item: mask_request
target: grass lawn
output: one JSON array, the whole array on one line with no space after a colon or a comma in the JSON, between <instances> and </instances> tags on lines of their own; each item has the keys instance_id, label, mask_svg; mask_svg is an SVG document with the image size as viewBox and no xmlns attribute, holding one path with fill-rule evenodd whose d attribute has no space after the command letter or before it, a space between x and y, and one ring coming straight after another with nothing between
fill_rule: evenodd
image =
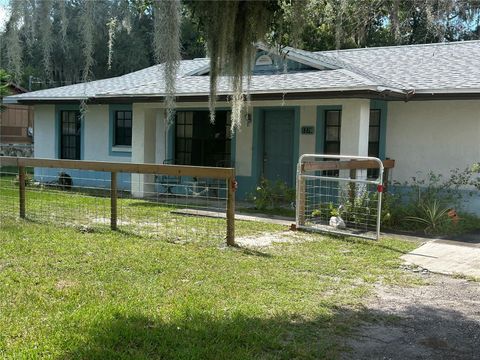
<instances>
[{"instance_id":1,"label":"grass lawn","mask_svg":"<svg viewBox=\"0 0 480 360\"><path fill-rule=\"evenodd\" d=\"M0 229L0 358L26 359L47 358L77 359L249 359L336 358L342 350L341 337L349 334L354 325L364 317L361 305L376 282L410 285L415 282L413 277L399 269L399 255L414 248L415 244L389 239L373 242L305 235L314 241L279 244L256 251L221 247L223 241L202 236L193 241L181 243L98 228L91 232L81 231L77 228L2 218ZM263 232L286 231L282 227L257 223L238 222L237 233L245 235Z\"/></svg>"}]
</instances>

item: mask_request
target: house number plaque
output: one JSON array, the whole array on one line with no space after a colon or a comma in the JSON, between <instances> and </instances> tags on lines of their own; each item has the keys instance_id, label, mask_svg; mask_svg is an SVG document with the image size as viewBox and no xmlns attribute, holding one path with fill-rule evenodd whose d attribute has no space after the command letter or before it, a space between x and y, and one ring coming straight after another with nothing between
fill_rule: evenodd
<instances>
[{"instance_id":1,"label":"house number plaque","mask_svg":"<svg viewBox=\"0 0 480 360\"><path fill-rule=\"evenodd\" d=\"M301 134L304 135L310 135L314 134L314 126L302 126L301 129Z\"/></svg>"}]
</instances>

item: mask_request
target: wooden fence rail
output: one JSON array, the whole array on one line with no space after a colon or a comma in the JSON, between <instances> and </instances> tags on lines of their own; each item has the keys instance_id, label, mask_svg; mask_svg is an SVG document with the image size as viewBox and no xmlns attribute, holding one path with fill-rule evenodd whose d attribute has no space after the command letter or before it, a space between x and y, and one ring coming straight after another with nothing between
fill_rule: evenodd
<instances>
[{"instance_id":1,"label":"wooden fence rail","mask_svg":"<svg viewBox=\"0 0 480 360\"><path fill-rule=\"evenodd\" d=\"M227 200L226 219L227 223L226 236L227 245L235 246L235 195L236 185L234 168L205 167L176 165L145 164L135 163L107 162L99 161L65 160L0 156L0 166L11 166L18 167L19 198L20 202L19 216L24 219L26 215L25 172L25 167L70 169L106 172L110 172L111 176L110 183L111 212L110 225L112 230L117 230L117 173L129 173L195 177L200 178L225 179L227 191Z\"/></svg>"}]
</instances>

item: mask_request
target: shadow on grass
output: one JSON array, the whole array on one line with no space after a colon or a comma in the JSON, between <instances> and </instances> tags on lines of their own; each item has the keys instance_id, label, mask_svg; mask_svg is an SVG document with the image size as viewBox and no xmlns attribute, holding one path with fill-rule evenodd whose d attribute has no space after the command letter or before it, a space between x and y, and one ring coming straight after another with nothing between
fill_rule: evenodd
<instances>
[{"instance_id":1,"label":"shadow on grass","mask_svg":"<svg viewBox=\"0 0 480 360\"><path fill-rule=\"evenodd\" d=\"M254 256L261 257L270 258L274 257L272 254L264 252L258 250L240 246L240 245L237 244L233 247L231 248L236 249L242 253L242 254L250 256Z\"/></svg>"},{"instance_id":2,"label":"shadow on grass","mask_svg":"<svg viewBox=\"0 0 480 360\"><path fill-rule=\"evenodd\" d=\"M395 312L360 310L336 308L332 314L324 313L312 319L297 317L278 316L267 319L237 315L221 314L215 318L211 315L191 313L188 309L182 313L180 320L162 321L139 315L127 316L116 314L108 321L94 325L82 344L63 355L61 359L294 359L333 359L342 357L348 359L404 359L408 358L475 359L478 344L476 336L480 331L480 324L473 319L467 318L458 311L428 306L413 305Z\"/></svg>"},{"instance_id":3,"label":"shadow on grass","mask_svg":"<svg viewBox=\"0 0 480 360\"><path fill-rule=\"evenodd\" d=\"M353 244L359 244L372 246L395 252L403 255L409 252L387 245L383 244L376 240L371 240L353 237L352 236L344 235L329 233L317 233L330 238L338 240Z\"/></svg>"},{"instance_id":4,"label":"shadow on grass","mask_svg":"<svg viewBox=\"0 0 480 360\"><path fill-rule=\"evenodd\" d=\"M227 312L216 319L207 315L191 314L186 313L182 320L165 322L138 315L128 317L119 315L105 323L100 323L93 327L85 343L61 357L63 359L231 359L246 359L259 358L263 359L320 358L336 358L338 347L333 340L336 328L329 325L330 316L326 315L312 321L305 321L301 319L287 319L281 316L271 319L252 318L240 315L230 317Z\"/></svg>"},{"instance_id":5,"label":"shadow on grass","mask_svg":"<svg viewBox=\"0 0 480 360\"><path fill-rule=\"evenodd\" d=\"M387 245L383 244L376 240L368 240L359 238L345 237L340 237L339 239L353 244L358 243L377 247L394 252L401 254L406 254L409 252Z\"/></svg>"},{"instance_id":6,"label":"shadow on grass","mask_svg":"<svg viewBox=\"0 0 480 360\"><path fill-rule=\"evenodd\" d=\"M173 205L161 202L157 202L146 200L137 200L133 202L129 202L123 206L135 207L154 208L162 207L160 208L173 209L177 208Z\"/></svg>"}]
</instances>

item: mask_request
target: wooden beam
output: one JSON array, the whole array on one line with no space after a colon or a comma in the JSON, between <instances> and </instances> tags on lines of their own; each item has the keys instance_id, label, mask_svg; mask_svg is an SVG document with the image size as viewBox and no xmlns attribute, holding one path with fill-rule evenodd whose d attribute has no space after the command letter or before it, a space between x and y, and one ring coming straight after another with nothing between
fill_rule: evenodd
<instances>
[{"instance_id":1,"label":"wooden beam","mask_svg":"<svg viewBox=\"0 0 480 360\"><path fill-rule=\"evenodd\" d=\"M371 169L376 169L379 165L376 161L372 160L351 160L347 161L316 161L306 162L302 164L302 173L312 171L336 170ZM395 164L395 160L384 160L382 162L385 169L393 168Z\"/></svg>"},{"instance_id":2,"label":"wooden beam","mask_svg":"<svg viewBox=\"0 0 480 360\"><path fill-rule=\"evenodd\" d=\"M18 169L19 191L19 214L20 218L24 219L26 214L26 205L25 186L26 188L25 179L25 168L21 165Z\"/></svg>"},{"instance_id":3,"label":"wooden beam","mask_svg":"<svg viewBox=\"0 0 480 360\"><path fill-rule=\"evenodd\" d=\"M226 242L228 246L235 246L235 199L236 183L235 176L233 176L226 179L227 190L227 214L226 212L227 220L227 227Z\"/></svg>"},{"instance_id":4,"label":"wooden beam","mask_svg":"<svg viewBox=\"0 0 480 360\"><path fill-rule=\"evenodd\" d=\"M113 230L117 230L117 195L118 197L117 190L117 173L115 172L111 172L111 182L110 186L111 200L111 229Z\"/></svg>"},{"instance_id":5,"label":"wooden beam","mask_svg":"<svg viewBox=\"0 0 480 360\"><path fill-rule=\"evenodd\" d=\"M296 210L298 214L298 218L297 216L299 226L304 226L305 224L305 218L306 198L307 194L306 193L306 182L304 177L300 176L298 176L298 192L297 196L298 200L298 205L297 203L298 209L296 209Z\"/></svg>"},{"instance_id":6,"label":"wooden beam","mask_svg":"<svg viewBox=\"0 0 480 360\"><path fill-rule=\"evenodd\" d=\"M187 176L203 178L224 179L234 176L234 168L206 167L175 165L148 164L94 161L75 160L55 159L27 158L19 157L0 157L0 165L31 167L55 168L87 170L109 172L121 172L145 174L158 174L176 176Z\"/></svg>"}]
</instances>

